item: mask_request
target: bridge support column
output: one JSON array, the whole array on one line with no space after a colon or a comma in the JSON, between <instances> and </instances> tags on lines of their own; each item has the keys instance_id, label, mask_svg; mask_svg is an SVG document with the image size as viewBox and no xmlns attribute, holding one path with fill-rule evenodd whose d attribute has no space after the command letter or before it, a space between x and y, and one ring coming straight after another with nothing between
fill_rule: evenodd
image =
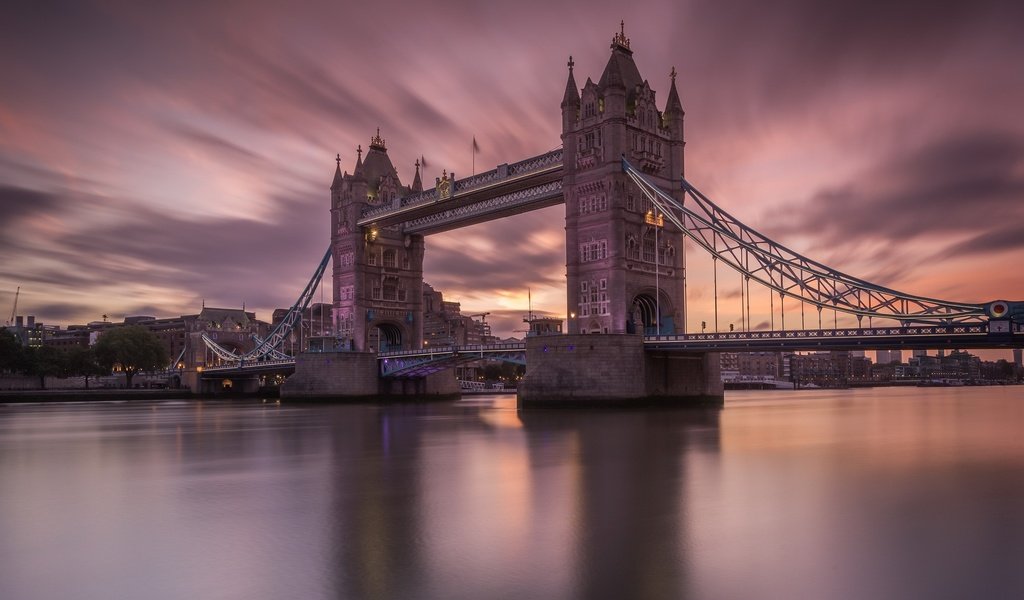
<instances>
[{"instance_id":1,"label":"bridge support column","mask_svg":"<svg viewBox=\"0 0 1024 600\"><path fill-rule=\"evenodd\" d=\"M370 402L394 400L440 399L455 398L459 397L459 387L452 371L444 371L422 378L383 378L379 376L379 368L376 354L368 352L301 353L296 359L295 373L286 380L280 389L281 399L308 400L362 401Z\"/></svg>"},{"instance_id":2,"label":"bridge support column","mask_svg":"<svg viewBox=\"0 0 1024 600\"><path fill-rule=\"evenodd\" d=\"M519 387L518 402L520 408L567 407L714 406L723 404L723 394L718 355L713 353L695 353L645 352L641 335L602 335L539 336L527 338L527 373Z\"/></svg>"}]
</instances>

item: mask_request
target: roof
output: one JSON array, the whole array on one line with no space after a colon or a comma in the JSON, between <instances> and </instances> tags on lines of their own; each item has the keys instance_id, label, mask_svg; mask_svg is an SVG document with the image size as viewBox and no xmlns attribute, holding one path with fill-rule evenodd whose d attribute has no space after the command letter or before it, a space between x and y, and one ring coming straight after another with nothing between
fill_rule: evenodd
<instances>
[{"instance_id":1,"label":"roof","mask_svg":"<svg viewBox=\"0 0 1024 600\"><path fill-rule=\"evenodd\" d=\"M611 55L597 86L603 91L610 86L619 86L624 88L630 97L637 86L644 82L632 57L632 52L628 48L613 43Z\"/></svg>"},{"instance_id":2,"label":"roof","mask_svg":"<svg viewBox=\"0 0 1024 600\"><path fill-rule=\"evenodd\" d=\"M250 322L249 313L242 309L218 308L214 308L204 307L198 317L200 320L222 324L228 321L232 323L236 323L242 327L247 327Z\"/></svg>"}]
</instances>

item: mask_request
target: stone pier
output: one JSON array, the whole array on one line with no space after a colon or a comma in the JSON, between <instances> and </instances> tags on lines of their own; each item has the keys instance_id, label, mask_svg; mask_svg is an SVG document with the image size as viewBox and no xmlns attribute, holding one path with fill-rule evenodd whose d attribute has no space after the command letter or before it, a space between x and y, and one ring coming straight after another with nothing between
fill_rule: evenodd
<instances>
[{"instance_id":1,"label":"stone pier","mask_svg":"<svg viewBox=\"0 0 1024 600\"><path fill-rule=\"evenodd\" d=\"M446 370L423 378L385 378L380 376L376 354L369 352L326 352L300 354L296 360L295 373L289 377L281 387L280 393L281 399L300 400L365 401L370 402L396 400L433 400L457 398L460 394L459 386L452 370Z\"/></svg>"},{"instance_id":2,"label":"stone pier","mask_svg":"<svg viewBox=\"0 0 1024 600\"><path fill-rule=\"evenodd\" d=\"M644 350L642 336L628 334L540 336L527 338L527 373L519 387L518 402L520 408L567 407L640 407L659 406L672 407L721 405L724 397L720 374L719 356L715 353L648 352Z\"/></svg>"}]
</instances>

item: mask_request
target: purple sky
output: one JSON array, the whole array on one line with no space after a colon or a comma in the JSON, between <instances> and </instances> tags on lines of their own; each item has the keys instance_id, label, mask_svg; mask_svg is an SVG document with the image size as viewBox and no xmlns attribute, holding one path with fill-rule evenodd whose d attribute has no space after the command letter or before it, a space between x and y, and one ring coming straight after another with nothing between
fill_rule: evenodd
<instances>
[{"instance_id":1,"label":"purple sky","mask_svg":"<svg viewBox=\"0 0 1024 600\"><path fill-rule=\"evenodd\" d=\"M0 24L0 311L6 321L17 285L22 288L18 312L60 325L137 314L168 316L198 312L200 305L245 306L267 320L273 308L292 304L328 244L329 190L337 152L351 172L357 143L365 147L378 126L404 183L410 183L415 158L427 157L426 182L446 170L470 174L472 136L479 142L478 172L559 147L560 111L568 55L574 55L578 84L600 76L621 18L639 66L663 105L673 65L686 114L688 179L732 214L787 245L841 270L904 291L952 300L1024 299L1024 67L1024 6L1019 2L705 1L623 2L371 2L226 2L36 1L7 3ZM426 280L470 312L490 310L497 334L520 329L530 287L535 309L565 315L563 208L554 208L427 239ZM690 330L711 317L709 261L691 257ZM722 297L738 294L738 276L729 273L719 284ZM755 296L754 325L769 319ZM738 301L719 320L738 323Z\"/></svg>"}]
</instances>

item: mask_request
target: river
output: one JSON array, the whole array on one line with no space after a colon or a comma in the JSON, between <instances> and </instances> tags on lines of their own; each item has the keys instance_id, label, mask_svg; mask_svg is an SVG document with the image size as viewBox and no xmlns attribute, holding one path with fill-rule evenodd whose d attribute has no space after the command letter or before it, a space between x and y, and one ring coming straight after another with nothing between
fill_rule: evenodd
<instances>
[{"instance_id":1,"label":"river","mask_svg":"<svg viewBox=\"0 0 1024 600\"><path fill-rule=\"evenodd\" d=\"M268 401L184 401L0 405L0 599L324 598L527 599L540 598L905 599L1024 598L1024 386L728 392L722 410L634 411L517 411L512 396L471 396L457 402L414 405L291 405Z\"/></svg>"}]
</instances>

